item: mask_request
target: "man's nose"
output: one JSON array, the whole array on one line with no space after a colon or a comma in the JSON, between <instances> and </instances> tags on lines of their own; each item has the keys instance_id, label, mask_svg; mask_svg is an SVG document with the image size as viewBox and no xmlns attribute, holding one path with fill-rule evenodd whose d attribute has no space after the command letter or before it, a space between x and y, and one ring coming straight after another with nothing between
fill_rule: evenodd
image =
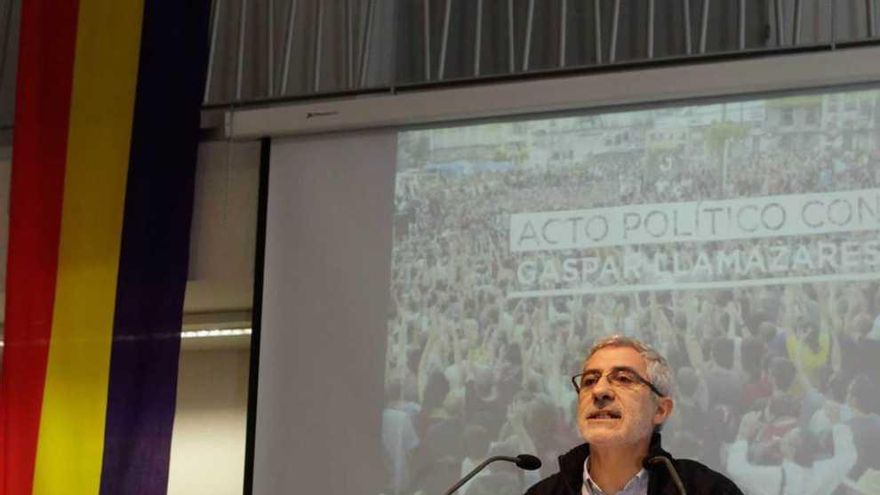
<instances>
[{"instance_id":1,"label":"man's nose","mask_svg":"<svg viewBox=\"0 0 880 495\"><path fill-rule=\"evenodd\" d=\"M594 401L598 406L613 401L615 397L614 392L606 377L601 377L598 381L592 388L591 392Z\"/></svg>"}]
</instances>

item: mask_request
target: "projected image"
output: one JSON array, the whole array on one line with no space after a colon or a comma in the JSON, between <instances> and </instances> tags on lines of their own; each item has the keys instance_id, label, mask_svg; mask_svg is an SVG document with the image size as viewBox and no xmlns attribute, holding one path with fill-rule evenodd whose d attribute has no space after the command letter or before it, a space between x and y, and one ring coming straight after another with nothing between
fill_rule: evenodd
<instances>
[{"instance_id":1,"label":"projected image","mask_svg":"<svg viewBox=\"0 0 880 495\"><path fill-rule=\"evenodd\" d=\"M540 472L525 473L503 463L495 463L461 490L468 495L521 493L538 479L557 471L556 457L582 442L574 424L576 394L570 383L592 342L613 333L634 336L658 348L676 370L675 412L662 431L664 447L676 456L696 458L734 479L747 493L776 495L781 486L765 480L808 468L823 473L818 493L861 493L854 488L880 476L880 106L880 91L865 90L404 132L399 137L389 319L382 438L386 457L388 494L439 494L487 456L533 453L545 462Z\"/></svg>"}]
</instances>

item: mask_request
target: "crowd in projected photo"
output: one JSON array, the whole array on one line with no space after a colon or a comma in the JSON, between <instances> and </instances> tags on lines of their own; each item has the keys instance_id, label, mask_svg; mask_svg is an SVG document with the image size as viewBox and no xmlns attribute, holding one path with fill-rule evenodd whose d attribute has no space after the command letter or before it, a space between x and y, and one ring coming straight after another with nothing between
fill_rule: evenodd
<instances>
[{"instance_id":1,"label":"crowd in projected photo","mask_svg":"<svg viewBox=\"0 0 880 495\"><path fill-rule=\"evenodd\" d=\"M880 493L880 91L865 90L428 130L401 132L399 143L382 437L387 469L386 495L440 494L489 455L535 454L545 462L540 471L524 472L507 463L494 463L459 491L468 495L516 494L557 469L556 457L582 442L573 422L577 398L571 383L593 341L613 333L636 337L655 347L667 358L676 373L675 410L662 432L664 447L676 456L696 458L733 479L746 493L775 495L780 488L761 485L764 474L783 469L790 475L803 467L822 479L813 489L836 494ZM588 228L583 243L558 250L542 228L519 228L512 216L536 213L610 211L650 229L660 224L619 208L657 204L656 218L684 204L714 204L742 209L741 236L719 231L689 242L677 232L647 232L651 242L609 242L591 247ZM754 235L753 225L770 224L775 235ZM639 255L639 265L624 268L624 260ZM796 227L793 211L806 227Z\"/></svg>"}]
</instances>

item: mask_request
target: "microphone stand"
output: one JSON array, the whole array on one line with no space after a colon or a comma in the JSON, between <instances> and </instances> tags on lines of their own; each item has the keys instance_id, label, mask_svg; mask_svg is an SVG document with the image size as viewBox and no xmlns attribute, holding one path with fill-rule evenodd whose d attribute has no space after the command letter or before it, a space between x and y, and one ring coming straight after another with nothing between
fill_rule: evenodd
<instances>
[{"instance_id":1,"label":"microphone stand","mask_svg":"<svg viewBox=\"0 0 880 495\"><path fill-rule=\"evenodd\" d=\"M688 495L677 471L669 458L659 455L646 460L647 464L663 464L669 473L676 487L681 495Z\"/></svg>"},{"instance_id":2,"label":"microphone stand","mask_svg":"<svg viewBox=\"0 0 880 495\"><path fill-rule=\"evenodd\" d=\"M500 460L516 463L520 461L517 457L501 456L494 456L487 459L478 465L448 490L443 495L450 495L456 491L467 482L482 470L489 464L496 461L502 461Z\"/></svg>"}]
</instances>

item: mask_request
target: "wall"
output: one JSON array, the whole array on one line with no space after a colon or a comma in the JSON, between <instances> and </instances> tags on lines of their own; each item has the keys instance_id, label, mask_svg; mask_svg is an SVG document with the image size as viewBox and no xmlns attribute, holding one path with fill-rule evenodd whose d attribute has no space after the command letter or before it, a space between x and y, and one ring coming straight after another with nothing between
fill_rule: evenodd
<instances>
[{"instance_id":1,"label":"wall","mask_svg":"<svg viewBox=\"0 0 880 495\"><path fill-rule=\"evenodd\" d=\"M168 495L230 495L242 493L243 479L249 349L244 347L227 349L197 349L185 350L181 353L177 405L172 442Z\"/></svg>"},{"instance_id":2,"label":"wall","mask_svg":"<svg viewBox=\"0 0 880 495\"><path fill-rule=\"evenodd\" d=\"M216 141L201 143L197 170L191 236L190 263L184 310L184 328L250 327L255 249L259 151L259 142L232 143ZM249 361L249 337L231 338L183 339L179 364L177 408L172 439L168 495L212 495L241 494L243 483Z\"/></svg>"},{"instance_id":3,"label":"wall","mask_svg":"<svg viewBox=\"0 0 880 495\"><path fill-rule=\"evenodd\" d=\"M238 143L214 141L201 143L196 174L192 225L189 269L184 311L187 319L197 318L223 323L226 318L222 313L237 312L249 312L252 303L253 269L255 256L257 204L260 144L255 141Z\"/></svg>"}]
</instances>

